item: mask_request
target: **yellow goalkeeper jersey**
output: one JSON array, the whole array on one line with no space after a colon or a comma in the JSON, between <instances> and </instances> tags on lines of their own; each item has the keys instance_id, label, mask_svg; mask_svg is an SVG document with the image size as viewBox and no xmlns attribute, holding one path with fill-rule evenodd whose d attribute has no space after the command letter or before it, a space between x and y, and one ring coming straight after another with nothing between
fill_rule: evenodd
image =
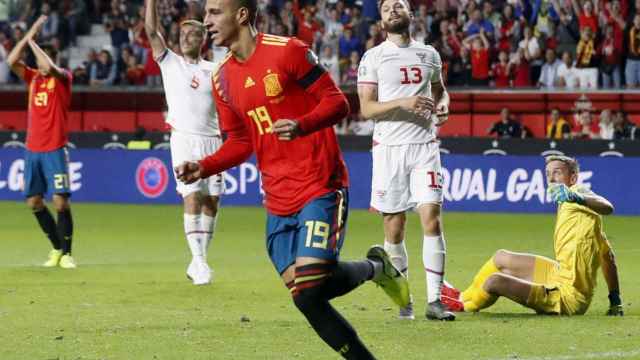
<instances>
[{"instance_id":1,"label":"yellow goalkeeper jersey","mask_svg":"<svg viewBox=\"0 0 640 360\"><path fill-rule=\"evenodd\" d=\"M599 214L585 206L574 203L564 203L558 207L557 220L554 233L554 250L556 259L561 266L556 275L561 283L571 285L590 302L596 284L597 272L600 265L600 255L609 251L610 245L602 228L602 218ZM579 185L574 185L571 190L583 194L594 194L588 189Z\"/></svg>"}]
</instances>

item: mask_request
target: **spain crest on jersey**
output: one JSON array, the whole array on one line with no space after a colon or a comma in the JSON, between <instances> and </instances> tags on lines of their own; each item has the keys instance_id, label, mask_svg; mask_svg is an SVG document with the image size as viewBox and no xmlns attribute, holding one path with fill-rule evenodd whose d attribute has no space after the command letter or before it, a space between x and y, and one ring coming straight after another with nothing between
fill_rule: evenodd
<instances>
[{"instance_id":1,"label":"spain crest on jersey","mask_svg":"<svg viewBox=\"0 0 640 360\"><path fill-rule=\"evenodd\" d=\"M282 93L283 89L279 81L278 74L273 73L266 75L263 79L265 90L266 96L271 97L279 96Z\"/></svg>"}]
</instances>

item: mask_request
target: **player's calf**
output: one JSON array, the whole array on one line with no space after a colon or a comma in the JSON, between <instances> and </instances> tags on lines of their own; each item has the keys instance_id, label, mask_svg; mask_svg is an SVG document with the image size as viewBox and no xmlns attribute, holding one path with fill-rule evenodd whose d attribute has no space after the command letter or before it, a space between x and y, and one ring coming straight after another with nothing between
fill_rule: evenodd
<instances>
[{"instance_id":1,"label":"player's calf","mask_svg":"<svg viewBox=\"0 0 640 360\"><path fill-rule=\"evenodd\" d=\"M361 341L353 328L329 303L328 298L337 292L328 285L328 280L332 275L332 264L311 264L296 268L296 276L294 284L287 284L293 294L293 299L296 306L316 332L325 342L345 359L375 359Z\"/></svg>"}]
</instances>

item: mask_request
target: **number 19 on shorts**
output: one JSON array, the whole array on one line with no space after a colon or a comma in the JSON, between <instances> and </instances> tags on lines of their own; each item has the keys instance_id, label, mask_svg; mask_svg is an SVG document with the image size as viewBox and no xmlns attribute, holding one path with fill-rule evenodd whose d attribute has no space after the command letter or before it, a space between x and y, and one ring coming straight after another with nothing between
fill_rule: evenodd
<instances>
[{"instance_id":1,"label":"number 19 on shorts","mask_svg":"<svg viewBox=\"0 0 640 360\"><path fill-rule=\"evenodd\" d=\"M306 221L305 225L307 229L307 234L305 244L306 247L312 248L327 249L328 241L330 234L330 225L324 222L320 221Z\"/></svg>"}]
</instances>

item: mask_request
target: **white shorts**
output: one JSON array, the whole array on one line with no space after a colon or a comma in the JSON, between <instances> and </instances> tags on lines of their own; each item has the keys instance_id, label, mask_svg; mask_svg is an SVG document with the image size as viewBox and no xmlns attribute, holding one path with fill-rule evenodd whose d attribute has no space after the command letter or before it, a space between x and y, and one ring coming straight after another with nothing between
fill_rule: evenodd
<instances>
[{"instance_id":1,"label":"white shorts","mask_svg":"<svg viewBox=\"0 0 640 360\"><path fill-rule=\"evenodd\" d=\"M206 136L190 134L173 130L171 134L170 143L172 162L173 168L187 161L198 161L211 154L215 153L222 146L222 139L218 136ZM198 192L204 195L218 196L224 193L224 185L223 174L217 174L205 179L199 180L191 184L185 184L176 178L177 187L177 191L183 198L193 193Z\"/></svg>"},{"instance_id":2,"label":"white shorts","mask_svg":"<svg viewBox=\"0 0 640 360\"><path fill-rule=\"evenodd\" d=\"M379 144L374 146L372 150L373 163L372 180L371 207L376 210L383 213L396 213L405 211L427 203L434 203L439 204L443 201L441 163L438 142L434 141L429 143L417 144L395 145L388 146Z\"/></svg>"}]
</instances>

